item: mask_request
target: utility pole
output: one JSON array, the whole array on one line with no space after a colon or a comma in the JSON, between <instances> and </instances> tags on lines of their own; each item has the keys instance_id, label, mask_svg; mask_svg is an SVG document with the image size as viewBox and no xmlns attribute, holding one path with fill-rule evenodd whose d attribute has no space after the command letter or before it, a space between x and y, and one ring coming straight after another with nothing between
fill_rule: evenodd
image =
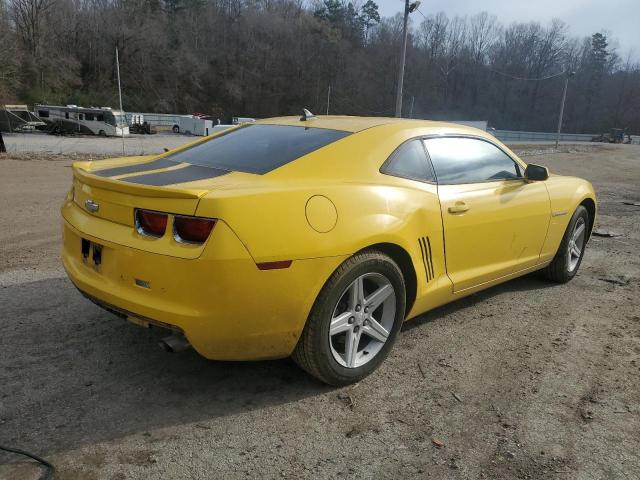
<instances>
[{"instance_id":1,"label":"utility pole","mask_svg":"<svg viewBox=\"0 0 640 480\"><path fill-rule=\"evenodd\" d=\"M575 75L575 72L567 72L564 85L558 123L556 140L555 144L555 148L558 149L563 120L564 111L565 105L568 86L569 79Z\"/></svg>"},{"instance_id":2,"label":"utility pole","mask_svg":"<svg viewBox=\"0 0 640 480\"><path fill-rule=\"evenodd\" d=\"M395 117L402 117L402 97L405 63L407 42L408 30L408 20L409 14L416 10L420 6L420 1L417 1L410 4L409 0L405 0L405 4L403 24L402 42L399 68L398 73L396 96Z\"/></svg>"},{"instance_id":3,"label":"utility pole","mask_svg":"<svg viewBox=\"0 0 640 480\"><path fill-rule=\"evenodd\" d=\"M118 49L116 45L116 55L117 77L118 82L119 100L120 112L123 118L127 119L124 114L122 102L121 85L120 79L119 60ZM124 132L124 128L121 124L122 147L123 155L125 154ZM118 122L116 120L116 129Z\"/></svg>"},{"instance_id":4,"label":"utility pole","mask_svg":"<svg viewBox=\"0 0 640 480\"><path fill-rule=\"evenodd\" d=\"M329 115L330 101L331 91L331 87L329 84L328 89L327 98L327 102L326 115Z\"/></svg>"}]
</instances>

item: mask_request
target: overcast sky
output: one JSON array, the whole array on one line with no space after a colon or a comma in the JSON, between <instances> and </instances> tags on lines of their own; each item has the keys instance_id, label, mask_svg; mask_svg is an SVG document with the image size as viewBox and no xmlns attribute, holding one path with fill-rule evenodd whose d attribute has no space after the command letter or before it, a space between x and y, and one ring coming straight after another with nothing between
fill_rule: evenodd
<instances>
[{"instance_id":1,"label":"overcast sky","mask_svg":"<svg viewBox=\"0 0 640 480\"><path fill-rule=\"evenodd\" d=\"M584 36L606 29L613 33L613 37L619 40L619 54L624 58L633 49L633 57L640 58L640 0L485 0L481 1L467 0L422 0L420 10L426 15L443 11L450 17L457 15L471 15L484 11L497 16L502 23L537 21L544 24L556 17L569 24L571 35ZM404 0L377 0L382 16L391 16L404 10ZM423 21L420 14L416 12L413 22Z\"/></svg>"}]
</instances>

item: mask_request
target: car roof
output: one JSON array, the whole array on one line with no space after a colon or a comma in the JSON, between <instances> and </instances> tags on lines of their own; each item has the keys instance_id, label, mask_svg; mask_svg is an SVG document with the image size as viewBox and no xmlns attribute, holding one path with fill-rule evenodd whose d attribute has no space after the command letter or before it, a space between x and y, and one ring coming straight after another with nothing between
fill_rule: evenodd
<instances>
[{"instance_id":1,"label":"car roof","mask_svg":"<svg viewBox=\"0 0 640 480\"><path fill-rule=\"evenodd\" d=\"M374 127L385 125L394 125L410 128L431 128L435 131L442 132L443 129L456 131L462 133L478 134L477 129L459 124L424 120L396 118L392 117L370 117L348 116L321 116L319 115L305 121L301 120L301 116L290 116L270 118L254 122L260 124L298 126L317 128L331 129L356 133Z\"/></svg>"}]
</instances>

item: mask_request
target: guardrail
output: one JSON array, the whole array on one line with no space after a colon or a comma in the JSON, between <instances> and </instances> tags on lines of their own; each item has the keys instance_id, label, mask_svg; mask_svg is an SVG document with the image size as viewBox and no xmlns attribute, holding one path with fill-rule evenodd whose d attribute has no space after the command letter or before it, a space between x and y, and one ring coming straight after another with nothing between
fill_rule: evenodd
<instances>
[{"instance_id":1,"label":"guardrail","mask_svg":"<svg viewBox=\"0 0 640 480\"><path fill-rule=\"evenodd\" d=\"M540 141L555 142L557 135L556 133L517 131L495 130L488 131L501 141ZM580 134L560 133L560 142L590 142L593 137L597 136L597 134Z\"/></svg>"}]
</instances>

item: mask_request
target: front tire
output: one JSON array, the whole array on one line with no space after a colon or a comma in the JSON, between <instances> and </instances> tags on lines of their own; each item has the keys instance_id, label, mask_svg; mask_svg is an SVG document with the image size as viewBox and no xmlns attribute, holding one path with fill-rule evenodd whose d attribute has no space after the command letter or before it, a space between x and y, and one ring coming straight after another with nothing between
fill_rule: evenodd
<instances>
[{"instance_id":1,"label":"front tire","mask_svg":"<svg viewBox=\"0 0 640 480\"><path fill-rule=\"evenodd\" d=\"M358 253L341 264L326 283L315 301L302 334L292 356L293 360L303 369L316 378L330 385L339 386L355 383L373 372L385 359L397 337L404 320L406 302L405 284L401 270L391 258L382 252L371 250Z\"/></svg>"},{"instance_id":2,"label":"front tire","mask_svg":"<svg viewBox=\"0 0 640 480\"><path fill-rule=\"evenodd\" d=\"M572 279L576 274L580 266L585 251L590 229L590 220L588 212L584 206L580 205L575 211L568 225L558 250L551 264L542 271L547 279L559 283L566 283Z\"/></svg>"}]
</instances>

